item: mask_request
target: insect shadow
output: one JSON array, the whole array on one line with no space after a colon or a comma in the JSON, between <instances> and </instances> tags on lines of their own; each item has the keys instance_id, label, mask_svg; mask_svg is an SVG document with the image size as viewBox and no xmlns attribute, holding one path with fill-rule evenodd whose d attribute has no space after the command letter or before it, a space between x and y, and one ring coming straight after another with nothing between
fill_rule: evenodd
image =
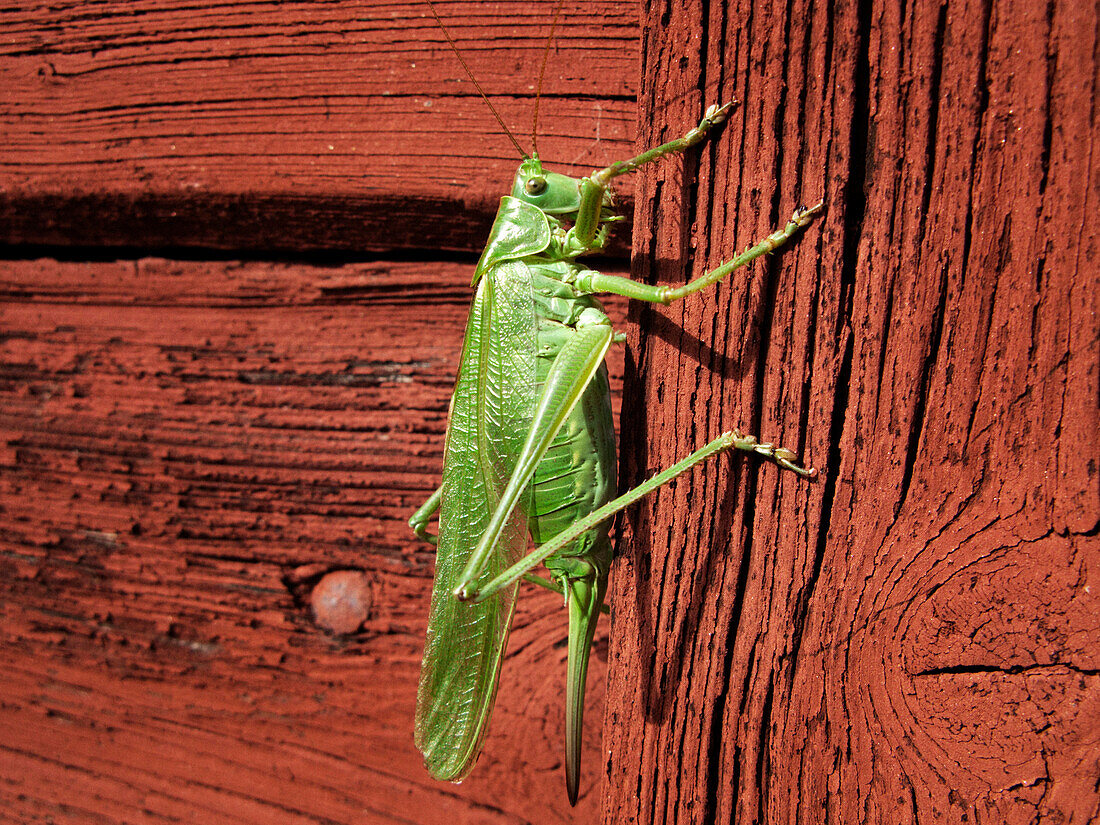
<instances>
[{"instance_id":1,"label":"insect shadow","mask_svg":"<svg viewBox=\"0 0 1100 825\"><path fill-rule=\"evenodd\" d=\"M680 681L689 676L693 658L675 653L688 649L701 635L705 598L719 579L728 578L729 538L741 505L739 522L743 525L731 623L726 635L725 672L729 673L753 555L759 465L732 459L720 490L715 492L715 516L707 535L696 537L696 545L707 551L694 572L686 603L677 600L683 621L666 632L670 654L659 656L655 643L658 618L651 608L652 561L658 548L666 546L665 536L656 534L650 518L651 509L644 505L624 514L617 524L616 556L626 527L632 535L630 543L634 575L635 610L639 629L639 661L655 662L653 677L642 682L642 698L648 720L663 721L677 706ZM686 359L710 368L725 381L740 381L756 362L770 314L764 301L755 301L744 329L761 332L747 337L745 350L735 358L690 333L652 304L632 303L628 322L646 331L637 350L627 349L624 368L624 386L642 385L649 340L658 338L677 350ZM621 415L621 443L620 489L629 489L653 473L660 462L650 462L647 432L649 406L646 393L639 391ZM666 283L670 273L687 274L689 257L660 261L654 269ZM777 274L778 261L766 261L765 294L770 294ZM758 430L759 416L754 415L750 427Z\"/></svg>"}]
</instances>

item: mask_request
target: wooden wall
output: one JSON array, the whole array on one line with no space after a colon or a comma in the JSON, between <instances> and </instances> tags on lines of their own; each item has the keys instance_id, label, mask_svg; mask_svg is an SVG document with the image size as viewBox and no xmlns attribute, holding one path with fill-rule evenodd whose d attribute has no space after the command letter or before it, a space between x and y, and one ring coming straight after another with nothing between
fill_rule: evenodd
<instances>
[{"instance_id":1,"label":"wooden wall","mask_svg":"<svg viewBox=\"0 0 1100 825\"><path fill-rule=\"evenodd\" d=\"M432 548L413 540L405 520L438 483L446 411L464 327L473 261L519 159L462 72L424 3L128 2L6 5L0 13L0 227L7 246L0 276L0 821L161 823L592 822L598 804L604 654L593 666L583 799L570 811L561 774L565 623L558 597L537 591L523 598L493 728L477 772L459 787L430 779L412 742L412 716L433 566ZM630 152L634 133L637 33L634 9L609 3L566 3L547 74L539 149L575 174ZM529 142L535 83L555 5L442 3L439 8L471 67L523 142ZM315 618L310 601L332 571L360 571L350 591ZM364 598L371 603L358 631L335 633L323 627ZM608 267L623 270L625 241Z\"/></svg>"},{"instance_id":2,"label":"wooden wall","mask_svg":"<svg viewBox=\"0 0 1100 825\"><path fill-rule=\"evenodd\" d=\"M524 593L484 757L462 786L432 781L411 742L412 710L434 558L404 522L437 483L446 410L464 323L472 264L517 156L471 88L426 7L416 2L71 2L0 6L0 522L0 821L84 823L856 823L1087 823L1100 817L1100 505L1099 172L1100 6L1062 1L954 0L627 5L566 0L543 93L539 152L575 175L684 132L711 101L738 101L729 122L706 147L619 187L629 214L636 191L635 277L676 282L716 264L821 196L827 211L790 250L732 276L728 285L667 309L610 303L630 341L611 363L616 387L625 386L622 482L633 483L734 425L791 446L823 472L813 485L746 458L721 459L684 477L623 520L607 621L593 653L581 804L569 810L561 778L564 616L552 593ZM555 2L442 2L439 8L471 67L526 146L539 66ZM627 228L601 269L626 271Z\"/></svg>"},{"instance_id":3,"label":"wooden wall","mask_svg":"<svg viewBox=\"0 0 1100 825\"><path fill-rule=\"evenodd\" d=\"M745 460L710 463L632 510L615 572L604 746L609 754L605 821L617 823L1090 823L1100 818L1100 259L1097 89L1100 82L1100 5L1010 0L771 4L747 1L650 9L643 19L642 141L652 142L690 122L705 98L742 101L718 140L698 155L698 185L689 212L669 176L639 178L636 243L639 276L678 281L758 239L799 205L824 197L828 214L793 248L714 291L665 310L631 307L642 331L628 352L621 470L629 483L725 428L739 425L796 448L824 472L814 486Z\"/></svg>"}]
</instances>

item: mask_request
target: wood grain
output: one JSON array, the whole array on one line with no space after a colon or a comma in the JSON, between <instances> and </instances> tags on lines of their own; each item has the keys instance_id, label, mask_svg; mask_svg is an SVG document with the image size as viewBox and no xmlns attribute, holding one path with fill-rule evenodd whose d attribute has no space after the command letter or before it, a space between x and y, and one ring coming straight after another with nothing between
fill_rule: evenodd
<instances>
[{"instance_id":1,"label":"wood grain","mask_svg":"<svg viewBox=\"0 0 1100 825\"><path fill-rule=\"evenodd\" d=\"M409 734L433 554L409 537L404 520L435 484L473 260L439 250L476 251L516 160L421 4L106 1L0 4L0 244L0 346L0 820L23 823L592 823L1082 823L1100 818L1100 625L1097 620L1099 371L1096 109L1100 9L1063 0L836 4L741 2L646 7L640 86L633 6L567 2L547 77L540 153L566 171L583 171L630 153L640 87L646 144L682 134L710 101L737 100L731 119L707 147L638 179L637 278L678 283L765 234L800 204L825 196L828 211L793 248L674 308L632 307L625 363L624 482L634 482L733 425L792 446L824 472L814 486L739 457L700 467L628 516L612 581L613 635L593 656L581 805L569 811L560 779L564 622L558 598L535 590L522 599L493 724L478 770L459 787L428 778ZM553 0L532 5L443 2L439 8L476 73L524 142ZM356 633L334 634L310 612L328 573L358 571L370 612Z\"/></svg>"},{"instance_id":2,"label":"wood grain","mask_svg":"<svg viewBox=\"0 0 1100 825\"><path fill-rule=\"evenodd\" d=\"M1092 822L1100 815L1100 603L1098 599L1098 272L1096 118L1098 8L1071 3L954 2L844 5L744 3L652 10L644 22L643 112L685 101L674 118L653 121L643 139L654 144L690 125L707 101L741 100L724 131L696 157L640 178L635 249L651 249L636 275L679 283L763 235L799 205L824 196L828 213L795 247L731 279L730 285L664 310L634 309L641 333L628 359L624 423L625 478L639 480L734 425L795 448L825 473L814 486L742 459L715 462L684 478L632 513L616 570L605 739L608 752L604 822L743 823Z\"/></svg>"},{"instance_id":3,"label":"wood grain","mask_svg":"<svg viewBox=\"0 0 1100 825\"><path fill-rule=\"evenodd\" d=\"M102 3L5 4L0 16L0 242L169 249L184 247L263 250L475 249L481 244L501 194L510 184L518 157L459 66L425 3L116 0ZM635 132L636 19L629 3L566 3L547 69L540 123L541 155L567 172L584 173L628 152ZM466 60L524 147L528 149L538 74L556 2L489 5L442 1L438 6Z\"/></svg>"},{"instance_id":4,"label":"wood grain","mask_svg":"<svg viewBox=\"0 0 1100 825\"><path fill-rule=\"evenodd\" d=\"M284 264L145 260L113 263L9 261L0 277L0 583L0 765L0 818L9 821L188 823L591 822L598 804L599 724L588 725L581 804L569 810L562 777L565 619L559 597L531 587L521 602L493 723L478 770L460 787L430 779L412 743L412 718L433 563L431 548L412 539L405 519L438 483L447 406L467 311L471 263ZM315 624L310 611L310 593L327 572L348 569L366 574L373 606L360 632L334 636ZM600 719L605 666L598 648L589 679L588 718ZM621 377L621 355L612 363L616 389Z\"/></svg>"}]
</instances>

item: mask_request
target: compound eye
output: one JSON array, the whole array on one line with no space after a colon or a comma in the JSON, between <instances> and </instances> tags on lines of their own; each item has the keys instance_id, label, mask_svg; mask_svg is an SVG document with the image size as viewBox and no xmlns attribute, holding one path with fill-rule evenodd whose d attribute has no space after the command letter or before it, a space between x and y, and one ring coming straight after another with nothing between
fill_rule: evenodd
<instances>
[{"instance_id":1,"label":"compound eye","mask_svg":"<svg viewBox=\"0 0 1100 825\"><path fill-rule=\"evenodd\" d=\"M533 177L526 180L524 185L526 193L531 196L537 196L543 194L547 189L547 182L545 178L539 177Z\"/></svg>"}]
</instances>

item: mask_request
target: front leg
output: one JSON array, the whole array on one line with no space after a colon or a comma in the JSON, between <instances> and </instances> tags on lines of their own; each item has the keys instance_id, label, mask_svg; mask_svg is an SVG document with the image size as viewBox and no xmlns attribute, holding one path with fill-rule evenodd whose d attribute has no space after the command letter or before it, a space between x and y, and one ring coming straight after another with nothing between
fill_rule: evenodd
<instances>
[{"instance_id":1,"label":"front leg","mask_svg":"<svg viewBox=\"0 0 1100 825\"><path fill-rule=\"evenodd\" d=\"M612 179L635 170L641 166L671 154L681 153L704 140L709 130L725 120L732 104L709 106L700 124L681 137L644 152L629 160L616 162L584 179L581 184L581 203L576 221L572 231L578 243L586 247L591 244L597 233L605 200L605 193Z\"/></svg>"}]
</instances>

